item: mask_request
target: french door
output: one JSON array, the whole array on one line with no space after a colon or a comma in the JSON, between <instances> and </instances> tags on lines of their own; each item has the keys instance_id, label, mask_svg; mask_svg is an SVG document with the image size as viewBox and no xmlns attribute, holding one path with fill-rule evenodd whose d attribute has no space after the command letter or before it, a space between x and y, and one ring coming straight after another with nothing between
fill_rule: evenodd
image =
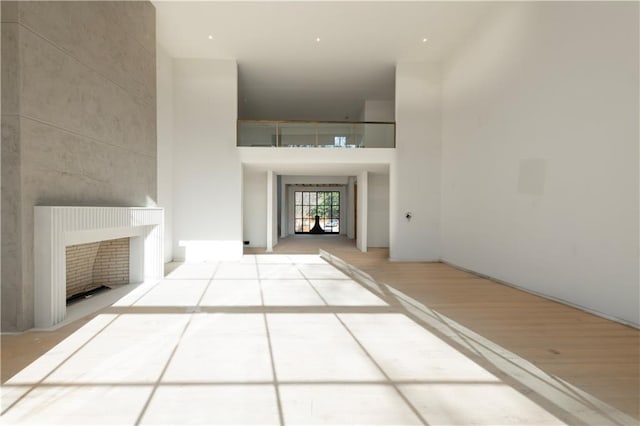
<instances>
[{"instance_id":1,"label":"french door","mask_svg":"<svg viewBox=\"0 0 640 426\"><path fill-rule=\"evenodd\" d=\"M296 234L308 233L314 227L315 221L315 216L319 216L319 224L325 233L340 233L340 191L295 191L295 219L294 230Z\"/></svg>"}]
</instances>

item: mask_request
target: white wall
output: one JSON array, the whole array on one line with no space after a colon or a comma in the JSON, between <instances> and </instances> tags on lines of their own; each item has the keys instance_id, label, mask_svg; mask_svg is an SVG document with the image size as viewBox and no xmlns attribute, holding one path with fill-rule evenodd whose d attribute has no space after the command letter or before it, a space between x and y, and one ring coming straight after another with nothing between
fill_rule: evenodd
<instances>
[{"instance_id":1,"label":"white wall","mask_svg":"<svg viewBox=\"0 0 640 426\"><path fill-rule=\"evenodd\" d=\"M361 121L376 122L392 122L395 118L395 108L394 101L365 100Z\"/></svg>"},{"instance_id":2,"label":"white wall","mask_svg":"<svg viewBox=\"0 0 640 426\"><path fill-rule=\"evenodd\" d=\"M267 183L265 188L267 205L266 208L266 251L271 253L278 242L277 223L278 222L277 215L278 208L277 207L278 200L277 193L277 174L270 170L267 173Z\"/></svg>"},{"instance_id":3,"label":"white wall","mask_svg":"<svg viewBox=\"0 0 640 426\"><path fill-rule=\"evenodd\" d=\"M346 185L348 182L348 176L301 176L283 175L282 180L283 184L287 185L296 184L304 185L317 184Z\"/></svg>"},{"instance_id":4,"label":"white wall","mask_svg":"<svg viewBox=\"0 0 640 426\"><path fill-rule=\"evenodd\" d=\"M347 203L347 216L348 220L346 230L347 228L347 237L351 239L355 239L355 176L348 177L348 182L346 191Z\"/></svg>"},{"instance_id":5,"label":"white wall","mask_svg":"<svg viewBox=\"0 0 640 426\"><path fill-rule=\"evenodd\" d=\"M253 171L245 167L243 178L243 241L250 241L249 247L266 247L267 225L267 173L263 171Z\"/></svg>"},{"instance_id":6,"label":"white wall","mask_svg":"<svg viewBox=\"0 0 640 426\"><path fill-rule=\"evenodd\" d=\"M368 214L367 233L368 247L389 247L389 175L369 173L368 178Z\"/></svg>"},{"instance_id":7,"label":"white wall","mask_svg":"<svg viewBox=\"0 0 640 426\"><path fill-rule=\"evenodd\" d=\"M292 147L281 149L275 149L271 147L238 147L237 151L242 163L260 166L266 169L278 170L292 164L295 169L305 168L310 176L317 165L320 171L314 174L351 175L351 172L345 173L345 165L350 165L349 170L354 174L360 171L373 168L386 167L392 162L396 154L395 150L382 148L368 150L364 149L320 149L313 147L306 148L298 147ZM335 170L328 171L333 164Z\"/></svg>"},{"instance_id":8,"label":"white wall","mask_svg":"<svg viewBox=\"0 0 640 426\"><path fill-rule=\"evenodd\" d=\"M390 259L397 261L427 261L440 259L441 138L441 83L440 66L433 64L400 62L396 68L396 98L395 102L396 134L396 156L390 171ZM413 217L409 222L405 218L405 212L412 212Z\"/></svg>"},{"instance_id":9,"label":"white wall","mask_svg":"<svg viewBox=\"0 0 640 426\"><path fill-rule=\"evenodd\" d=\"M285 238L288 234L288 227L287 223L288 213L288 194L286 190L286 186L283 175L279 175L279 186L280 184L279 192L280 196L279 200L280 220L280 238Z\"/></svg>"},{"instance_id":10,"label":"white wall","mask_svg":"<svg viewBox=\"0 0 640 426\"><path fill-rule=\"evenodd\" d=\"M356 196L357 208L356 214L357 218L356 223L356 246L361 252L366 252L368 247L368 177L369 173L366 171L362 171L357 177L357 192Z\"/></svg>"},{"instance_id":11,"label":"white wall","mask_svg":"<svg viewBox=\"0 0 640 426\"><path fill-rule=\"evenodd\" d=\"M174 258L197 261L227 258L239 258L242 254L242 170L236 146L237 92L237 65L233 60L174 59L174 199Z\"/></svg>"},{"instance_id":12,"label":"white wall","mask_svg":"<svg viewBox=\"0 0 640 426\"><path fill-rule=\"evenodd\" d=\"M157 205L164 208L164 223L165 227L164 234L164 262L170 262L173 257L173 209L173 138L173 68L172 59L161 45L156 45L156 60L157 110L157 186Z\"/></svg>"},{"instance_id":13,"label":"white wall","mask_svg":"<svg viewBox=\"0 0 640 426\"><path fill-rule=\"evenodd\" d=\"M500 12L475 33L447 67L444 78L443 161L443 260L636 325L640 324L639 302L638 113L639 76L638 3L529 2L504 4Z\"/></svg>"}]
</instances>

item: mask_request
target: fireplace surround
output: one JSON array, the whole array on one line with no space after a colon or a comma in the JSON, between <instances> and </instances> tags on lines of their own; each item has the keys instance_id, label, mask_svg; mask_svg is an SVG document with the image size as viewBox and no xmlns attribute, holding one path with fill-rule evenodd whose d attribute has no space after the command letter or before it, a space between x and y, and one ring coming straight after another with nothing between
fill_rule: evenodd
<instances>
[{"instance_id":1,"label":"fireplace surround","mask_svg":"<svg viewBox=\"0 0 640 426\"><path fill-rule=\"evenodd\" d=\"M35 206L34 211L35 226L34 233L34 289L35 307L34 320L36 328L49 328L65 319L66 311L66 247L75 245L130 237L129 270L129 283L136 283L163 279L163 251L164 213L162 208L124 207L77 207L55 206Z\"/></svg>"}]
</instances>

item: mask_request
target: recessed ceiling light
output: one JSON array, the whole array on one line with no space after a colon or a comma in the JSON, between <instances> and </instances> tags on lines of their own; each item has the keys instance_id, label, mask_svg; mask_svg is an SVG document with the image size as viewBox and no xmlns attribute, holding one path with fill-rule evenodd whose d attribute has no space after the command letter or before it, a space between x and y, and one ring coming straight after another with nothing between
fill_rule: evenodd
<instances>
[{"instance_id":1,"label":"recessed ceiling light","mask_svg":"<svg viewBox=\"0 0 640 426\"><path fill-rule=\"evenodd\" d=\"M213 35L209 35L208 38L210 40L214 39L213 38Z\"/></svg>"},{"instance_id":2,"label":"recessed ceiling light","mask_svg":"<svg viewBox=\"0 0 640 426\"><path fill-rule=\"evenodd\" d=\"M423 43L426 43L428 40L428 38L424 37L422 40Z\"/></svg>"},{"instance_id":3,"label":"recessed ceiling light","mask_svg":"<svg viewBox=\"0 0 640 426\"><path fill-rule=\"evenodd\" d=\"M320 42L320 37L316 37L316 42Z\"/></svg>"}]
</instances>

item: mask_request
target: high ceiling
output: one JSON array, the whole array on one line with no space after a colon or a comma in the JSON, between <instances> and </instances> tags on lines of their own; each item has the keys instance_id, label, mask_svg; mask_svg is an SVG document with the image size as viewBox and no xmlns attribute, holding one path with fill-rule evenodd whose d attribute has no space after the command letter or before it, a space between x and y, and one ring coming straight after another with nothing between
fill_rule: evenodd
<instances>
[{"instance_id":1,"label":"high ceiling","mask_svg":"<svg viewBox=\"0 0 640 426\"><path fill-rule=\"evenodd\" d=\"M493 6L486 2L339 2L319 1L282 2L154 1L157 11L157 33L159 43L174 57L236 59L239 67L239 118L255 119L357 120L364 100L394 100L395 64L399 61L440 61L448 55Z\"/></svg>"}]
</instances>

